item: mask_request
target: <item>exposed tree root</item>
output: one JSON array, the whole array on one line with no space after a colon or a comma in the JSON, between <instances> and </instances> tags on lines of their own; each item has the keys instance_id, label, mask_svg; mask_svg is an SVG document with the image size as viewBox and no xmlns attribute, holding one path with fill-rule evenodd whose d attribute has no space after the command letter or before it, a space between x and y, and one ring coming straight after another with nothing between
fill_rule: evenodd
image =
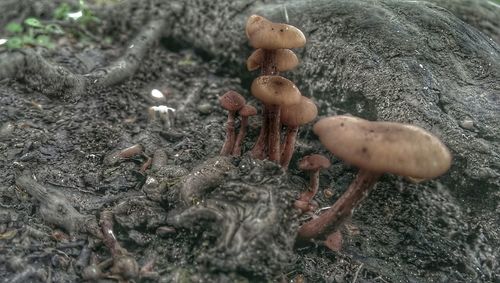
<instances>
[{"instance_id":1,"label":"exposed tree root","mask_svg":"<svg viewBox=\"0 0 500 283\"><path fill-rule=\"evenodd\" d=\"M30 176L29 172L25 172L16 179L16 185L25 190L40 202L39 212L43 219L47 222L63 228L70 233L81 232L89 233L101 239L102 235L97 224L95 217L79 213L60 192L48 189L36 182L34 178Z\"/></svg>"},{"instance_id":2,"label":"exposed tree root","mask_svg":"<svg viewBox=\"0 0 500 283\"><path fill-rule=\"evenodd\" d=\"M64 67L56 65L44 59L41 55L30 49L1 54L0 59L0 80L8 78L18 78L24 80L25 83L36 90L50 96L63 98L78 97L84 93L86 82L83 76L72 73Z\"/></svg>"},{"instance_id":3,"label":"exposed tree root","mask_svg":"<svg viewBox=\"0 0 500 283\"><path fill-rule=\"evenodd\" d=\"M122 82L134 75L139 68L141 63L154 43L159 39L166 24L166 16L159 16L158 19L152 21L144 27L142 31L137 35L127 47L126 52L118 59L106 67L98 69L86 75L75 74L63 67L48 61L32 49L28 49L0 54L0 80L11 78L23 79L27 85L49 96L65 99L77 99L84 94L89 87L105 88Z\"/></svg>"},{"instance_id":4,"label":"exposed tree root","mask_svg":"<svg viewBox=\"0 0 500 283\"><path fill-rule=\"evenodd\" d=\"M93 82L98 86L103 87L108 87L122 82L133 75L134 75L146 55L148 51L159 38L161 36L162 32L166 25L166 21L164 16L159 16L158 20L153 20L147 25L144 28L132 41L127 47L125 54L120 58L107 67L95 71L86 76L94 78Z\"/></svg>"}]
</instances>

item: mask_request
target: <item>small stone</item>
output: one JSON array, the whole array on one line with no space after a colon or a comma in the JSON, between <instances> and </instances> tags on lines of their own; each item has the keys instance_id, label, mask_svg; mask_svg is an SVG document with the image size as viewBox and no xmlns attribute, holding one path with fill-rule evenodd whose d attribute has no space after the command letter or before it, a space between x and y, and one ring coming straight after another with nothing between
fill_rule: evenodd
<instances>
[{"instance_id":1,"label":"small stone","mask_svg":"<svg viewBox=\"0 0 500 283\"><path fill-rule=\"evenodd\" d=\"M463 128L468 130L472 130L474 127L474 123L473 121L469 119L466 119L462 121L460 125Z\"/></svg>"},{"instance_id":2,"label":"small stone","mask_svg":"<svg viewBox=\"0 0 500 283\"><path fill-rule=\"evenodd\" d=\"M326 189L324 189L323 193L325 198L331 198L334 194L332 190L328 188Z\"/></svg>"},{"instance_id":3,"label":"small stone","mask_svg":"<svg viewBox=\"0 0 500 283\"><path fill-rule=\"evenodd\" d=\"M161 226L163 227L158 227L156 231L156 234L160 236L165 237L172 234L176 233L176 232L175 228L167 226Z\"/></svg>"},{"instance_id":4,"label":"small stone","mask_svg":"<svg viewBox=\"0 0 500 283\"><path fill-rule=\"evenodd\" d=\"M0 128L0 140L10 138L14 130L15 127L13 123L7 122L8 123L4 123Z\"/></svg>"},{"instance_id":5,"label":"small stone","mask_svg":"<svg viewBox=\"0 0 500 283\"><path fill-rule=\"evenodd\" d=\"M151 240L151 238L145 234L139 232L135 230L130 230L128 234L129 238L133 240L134 242L140 246L144 246L148 244Z\"/></svg>"},{"instance_id":6,"label":"small stone","mask_svg":"<svg viewBox=\"0 0 500 283\"><path fill-rule=\"evenodd\" d=\"M197 110L202 114L208 114L212 112L212 106L208 103L203 103L199 105L198 104Z\"/></svg>"}]
</instances>

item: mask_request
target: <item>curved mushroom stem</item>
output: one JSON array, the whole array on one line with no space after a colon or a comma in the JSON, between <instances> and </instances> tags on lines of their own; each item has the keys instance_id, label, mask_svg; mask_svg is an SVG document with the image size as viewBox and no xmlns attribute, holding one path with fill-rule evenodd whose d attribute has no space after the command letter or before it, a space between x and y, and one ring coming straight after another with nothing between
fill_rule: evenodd
<instances>
[{"instance_id":1,"label":"curved mushroom stem","mask_svg":"<svg viewBox=\"0 0 500 283\"><path fill-rule=\"evenodd\" d=\"M382 174L361 169L358 173L355 180L350 185L344 194L335 202L333 206L317 218L309 221L302 225L299 229L297 237L297 242L302 242L314 239L324 240L328 235L337 230L352 213L354 209L368 194L380 176Z\"/></svg>"},{"instance_id":2,"label":"curved mushroom stem","mask_svg":"<svg viewBox=\"0 0 500 283\"><path fill-rule=\"evenodd\" d=\"M235 111L229 111L228 118L226 125L226 139L220 153L222 155L227 155L231 154L235 141Z\"/></svg>"},{"instance_id":3,"label":"curved mushroom stem","mask_svg":"<svg viewBox=\"0 0 500 283\"><path fill-rule=\"evenodd\" d=\"M309 176L310 174L310 186L308 190L308 191L301 193L301 194L298 200L294 204L296 208L298 208L302 210L302 212L306 212L310 209L308 208L314 207L311 203L312 200L317 193L319 188L319 171L321 170L317 169L319 170L310 171Z\"/></svg>"},{"instance_id":4,"label":"curved mushroom stem","mask_svg":"<svg viewBox=\"0 0 500 283\"><path fill-rule=\"evenodd\" d=\"M241 154L241 148L244 137L245 139L248 123L248 117L244 116L241 117L240 127L234 146L233 150L232 151L232 155L236 156L240 156Z\"/></svg>"},{"instance_id":5,"label":"curved mushroom stem","mask_svg":"<svg viewBox=\"0 0 500 283\"><path fill-rule=\"evenodd\" d=\"M292 157L295 145L295 141L298 133L298 127L287 126L287 131L285 136L285 140L281 148L282 148L281 157L281 166L286 170L288 167Z\"/></svg>"}]
</instances>

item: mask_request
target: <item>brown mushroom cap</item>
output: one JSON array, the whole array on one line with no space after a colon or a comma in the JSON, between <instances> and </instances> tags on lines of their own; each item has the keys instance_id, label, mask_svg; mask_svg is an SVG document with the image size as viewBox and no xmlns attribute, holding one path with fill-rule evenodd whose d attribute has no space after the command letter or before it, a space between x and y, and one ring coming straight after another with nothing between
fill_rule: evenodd
<instances>
[{"instance_id":1,"label":"brown mushroom cap","mask_svg":"<svg viewBox=\"0 0 500 283\"><path fill-rule=\"evenodd\" d=\"M317 108L313 101L307 97L301 96L300 100L298 103L291 105L286 105L281 108L281 114L280 118L282 124L289 126L300 126L306 124L310 122L316 118L318 113Z\"/></svg>"},{"instance_id":2,"label":"brown mushroom cap","mask_svg":"<svg viewBox=\"0 0 500 283\"><path fill-rule=\"evenodd\" d=\"M246 34L252 47L256 48L271 49L294 48L304 47L306 40L304 35L300 30L293 26L285 24L274 23L258 15L253 15L249 17L246 26Z\"/></svg>"},{"instance_id":3,"label":"brown mushroom cap","mask_svg":"<svg viewBox=\"0 0 500 283\"><path fill-rule=\"evenodd\" d=\"M301 95L300 92L294 84L289 80L283 77L279 76L259 76L252 82L251 89L252 94L257 98L267 104L280 105L287 105L299 103Z\"/></svg>"},{"instance_id":4,"label":"brown mushroom cap","mask_svg":"<svg viewBox=\"0 0 500 283\"><path fill-rule=\"evenodd\" d=\"M451 155L447 148L439 139L420 127L392 122L372 122L359 118L347 116L334 116L322 119L314 125L313 130L319 137L323 145L335 155L347 162L365 170L382 173L386 172L416 178L430 179L441 175L447 171L451 164Z\"/></svg>"},{"instance_id":5,"label":"brown mushroom cap","mask_svg":"<svg viewBox=\"0 0 500 283\"><path fill-rule=\"evenodd\" d=\"M226 92L226 93L218 99L220 103L223 108L229 111L237 111L243 107L244 107L246 102L243 96L236 92L231 90L231 91Z\"/></svg>"},{"instance_id":6,"label":"brown mushroom cap","mask_svg":"<svg viewBox=\"0 0 500 283\"><path fill-rule=\"evenodd\" d=\"M324 156L319 154L312 154L302 158L299 162L299 169L305 171L315 171L317 170L329 168L331 165L330 161Z\"/></svg>"},{"instance_id":7,"label":"brown mushroom cap","mask_svg":"<svg viewBox=\"0 0 500 283\"><path fill-rule=\"evenodd\" d=\"M280 72L291 70L295 68L298 64L298 59L294 52L288 49L276 49L275 52L276 69ZM252 53L247 60L247 70L252 71L258 69L261 65L264 58L264 50L259 48Z\"/></svg>"},{"instance_id":8,"label":"brown mushroom cap","mask_svg":"<svg viewBox=\"0 0 500 283\"><path fill-rule=\"evenodd\" d=\"M246 117L253 116L257 114L257 112L256 108L252 106L247 104L242 108L238 112L240 116Z\"/></svg>"}]
</instances>

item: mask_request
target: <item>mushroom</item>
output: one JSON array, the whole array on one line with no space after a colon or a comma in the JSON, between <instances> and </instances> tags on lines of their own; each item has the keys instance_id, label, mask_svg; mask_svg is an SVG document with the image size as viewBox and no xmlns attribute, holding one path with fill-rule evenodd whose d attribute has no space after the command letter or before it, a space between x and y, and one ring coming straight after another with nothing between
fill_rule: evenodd
<instances>
[{"instance_id":1,"label":"mushroom","mask_svg":"<svg viewBox=\"0 0 500 283\"><path fill-rule=\"evenodd\" d=\"M259 48L263 51L256 51L255 57L262 57L258 61L261 68L261 75L265 76L274 75L278 75L281 67L284 63L293 65L294 58L290 59L286 62L276 58L281 57L292 57L285 54L289 51L277 51L281 49L295 48L304 46L306 41L303 33L295 27L285 24L274 23L258 15L253 15L248 18L245 31L250 43L255 48ZM279 106L269 109L268 105L264 105L262 116L262 126L256 143L251 152L252 157L262 159L264 158L266 150L265 146L267 140L275 140L277 131L279 136L279 115ZM273 156L269 158L276 161L280 158L279 153L274 151L279 144L269 149ZM249 63L251 68L253 68L253 63Z\"/></svg>"},{"instance_id":2,"label":"mushroom","mask_svg":"<svg viewBox=\"0 0 500 283\"><path fill-rule=\"evenodd\" d=\"M232 152L234 145L236 136L235 131L234 123L235 117L236 112L244 106L246 102L244 98L238 93L234 91L229 91L219 98L220 105L229 112L228 115L228 119L226 125L226 139L224 143L220 155L228 155Z\"/></svg>"},{"instance_id":3,"label":"mushroom","mask_svg":"<svg viewBox=\"0 0 500 283\"><path fill-rule=\"evenodd\" d=\"M246 26L246 34L249 40L251 46L255 48L272 49L295 48L299 48L304 46L306 42L304 34L297 28L288 24L274 23L261 16L253 15L249 17Z\"/></svg>"},{"instance_id":4,"label":"mushroom","mask_svg":"<svg viewBox=\"0 0 500 283\"><path fill-rule=\"evenodd\" d=\"M447 148L439 139L420 127L392 122L372 122L359 118L347 116L333 116L321 120L315 124L313 130L318 136L323 145L335 155L345 161L360 168L356 178L341 197L325 213L301 226L298 232L298 241L303 241L315 238L323 239L336 230L351 215L353 210L369 193L380 176L384 173L389 173L417 178L429 179L437 177L445 173L451 165L451 155Z\"/></svg>"},{"instance_id":5,"label":"mushroom","mask_svg":"<svg viewBox=\"0 0 500 283\"><path fill-rule=\"evenodd\" d=\"M279 162L281 153L280 150L280 110L282 105L291 105L299 102L301 96L300 92L294 84L286 78L279 76L260 76L254 80L251 86L251 91L254 96L263 102L266 109L267 109L268 121L267 125L268 143L268 148L269 160ZM258 143L254 146L254 150L256 149L263 150L265 142L265 138L261 139L259 135Z\"/></svg>"},{"instance_id":6,"label":"mushroom","mask_svg":"<svg viewBox=\"0 0 500 283\"><path fill-rule=\"evenodd\" d=\"M308 123L315 119L317 116L317 108L313 101L306 97L302 96L299 103L291 105L286 105L281 108L281 115L280 117L281 123L287 126L287 131L285 135L285 139L282 147L281 158L280 162L282 167L286 169L287 168L292 157L295 145L295 142L299 127Z\"/></svg>"},{"instance_id":7,"label":"mushroom","mask_svg":"<svg viewBox=\"0 0 500 283\"><path fill-rule=\"evenodd\" d=\"M310 183L309 190L302 193L298 200L295 201L294 206L297 208L302 210L302 212L306 212L312 209L311 201L317 193L319 186L319 173L321 169L325 169L329 168L331 164L329 160L325 156L318 154L314 154L303 157L299 162L299 169L303 171L308 172L310 176Z\"/></svg>"},{"instance_id":8,"label":"mushroom","mask_svg":"<svg viewBox=\"0 0 500 283\"><path fill-rule=\"evenodd\" d=\"M232 153L232 155L237 156L241 155L241 148L242 142L246 135L246 129L248 125L248 117L253 116L257 114L257 112L256 108L248 104L244 106L244 107L240 109L238 113L241 117L240 127L238 135L236 139L234 147Z\"/></svg>"},{"instance_id":9,"label":"mushroom","mask_svg":"<svg viewBox=\"0 0 500 283\"><path fill-rule=\"evenodd\" d=\"M275 66L273 66L273 69L276 69L277 72L281 72L291 70L295 68L298 64L298 59L294 52L288 49L278 49L274 51L275 59ZM252 53L247 60L247 68L249 71L253 71L259 68L263 65L264 61L264 55L266 50L259 48Z\"/></svg>"}]
</instances>

